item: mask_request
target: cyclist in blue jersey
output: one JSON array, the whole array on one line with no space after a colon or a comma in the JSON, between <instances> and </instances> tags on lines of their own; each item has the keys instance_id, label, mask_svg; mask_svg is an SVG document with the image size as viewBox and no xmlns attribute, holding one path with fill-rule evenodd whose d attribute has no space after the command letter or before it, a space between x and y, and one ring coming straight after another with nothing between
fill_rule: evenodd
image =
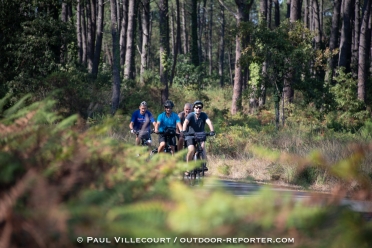
<instances>
[{"instance_id":1,"label":"cyclist in blue jersey","mask_svg":"<svg viewBox=\"0 0 372 248\"><path fill-rule=\"evenodd\" d=\"M155 133L162 132L166 132L168 128L169 129L174 129L174 133L176 129L177 128L182 131L182 127L180 123L180 119L177 114L172 112L172 110L174 106L173 102L169 100L166 100L164 104L165 111L158 116L157 121L155 128ZM165 135L160 133L159 138L159 142L158 153L163 152L166 144L165 141ZM175 144L176 146L174 139L170 139L169 142L169 146L170 144L173 154L175 151Z\"/></svg>"},{"instance_id":2,"label":"cyclist in blue jersey","mask_svg":"<svg viewBox=\"0 0 372 248\"><path fill-rule=\"evenodd\" d=\"M147 110L147 104L144 100L140 105L138 110L134 111L132 115L130 124L129 125L132 134L133 133L139 132L139 133L136 137L136 145L139 145L141 141L141 138L145 138L149 141L147 142L148 146L151 146L151 122L155 128L156 123L150 111Z\"/></svg>"}]
</instances>

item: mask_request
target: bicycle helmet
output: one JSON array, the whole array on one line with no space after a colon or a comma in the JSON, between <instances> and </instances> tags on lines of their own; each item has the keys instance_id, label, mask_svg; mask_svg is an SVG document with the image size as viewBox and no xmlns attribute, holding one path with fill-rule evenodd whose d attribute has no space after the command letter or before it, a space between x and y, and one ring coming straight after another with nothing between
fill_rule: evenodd
<instances>
[{"instance_id":1,"label":"bicycle helmet","mask_svg":"<svg viewBox=\"0 0 372 248\"><path fill-rule=\"evenodd\" d=\"M140 106L146 106L147 108L147 102L146 101L142 101L140 104Z\"/></svg>"},{"instance_id":2,"label":"bicycle helmet","mask_svg":"<svg viewBox=\"0 0 372 248\"><path fill-rule=\"evenodd\" d=\"M201 106L203 109L203 103L199 100L198 100L194 102L193 107L194 109L195 107L196 106Z\"/></svg>"},{"instance_id":3,"label":"bicycle helmet","mask_svg":"<svg viewBox=\"0 0 372 248\"><path fill-rule=\"evenodd\" d=\"M164 104L164 107L168 107L173 108L174 106L173 102L170 100L166 100Z\"/></svg>"}]
</instances>

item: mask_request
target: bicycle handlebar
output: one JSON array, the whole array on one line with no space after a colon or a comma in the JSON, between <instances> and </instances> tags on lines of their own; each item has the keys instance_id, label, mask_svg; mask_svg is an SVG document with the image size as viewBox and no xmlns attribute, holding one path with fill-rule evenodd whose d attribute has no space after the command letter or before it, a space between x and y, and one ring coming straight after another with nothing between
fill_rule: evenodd
<instances>
[{"instance_id":1,"label":"bicycle handlebar","mask_svg":"<svg viewBox=\"0 0 372 248\"><path fill-rule=\"evenodd\" d=\"M195 133L188 133L184 132L184 136L186 137L187 136L195 136ZM213 136L216 134L211 135L211 133L209 132L205 132L203 133L207 136Z\"/></svg>"},{"instance_id":2,"label":"bicycle handlebar","mask_svg":"<svg viewBox=\"0 0 372 248\"><path fill-rule=\"evenodd\" d=\"M170 134L166 132L153 132L156 134L161 135L165 135L163 134L167 135L171 135L169 136L173 135L175 136L176 135L180 133L178 133Z\"/></svg>"},{"instance_id":3,"label":"bicycle handlebar","mask_svg":"<svg viewBox=\"0 0 372 248\"><path fill-rule=\"evenodd\" d=\"M139 135L141 132L146 132L151 134L156 132L153 131L155 130L147 131L139 131L133 130L133 134Z\"/></svg>"}]
</instances>

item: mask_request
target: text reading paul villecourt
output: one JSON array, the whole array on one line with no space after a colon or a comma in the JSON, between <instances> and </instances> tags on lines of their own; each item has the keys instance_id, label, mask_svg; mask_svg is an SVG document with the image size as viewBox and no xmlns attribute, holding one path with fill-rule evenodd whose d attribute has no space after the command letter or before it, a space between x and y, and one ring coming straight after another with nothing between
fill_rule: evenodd
<instances>
[{"instance_id":1,"label":"text reading paul villecourt","mask_svg":"<svg viewBox=\"0 0 372 248\"><path fill-rule=\"evenodd\" d=\"M86 239L80 237L77 239L78 243L83 243L85 239L86 243L92 244L97 243L121 243L136 244L151 243L158 244L181 243L198 243L209 244L207 243L216 244L238 244L245 243L254 244L258 244L283 243L281 244L288 243L286 244L294 243L294 238L266 238L260 237L250 238L246 237L218 238L209 237L207 238L194 237L180 238L176 237L170 238L154 238L150 237L142 238L112 237L114 238L90 237L86 237Z\"/></svg>"}]
</instances>

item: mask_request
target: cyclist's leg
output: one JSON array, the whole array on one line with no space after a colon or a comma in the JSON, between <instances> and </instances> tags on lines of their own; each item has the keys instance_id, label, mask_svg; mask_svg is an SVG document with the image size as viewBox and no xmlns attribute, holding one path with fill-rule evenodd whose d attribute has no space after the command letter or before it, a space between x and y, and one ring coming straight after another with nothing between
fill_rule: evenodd
<instances>
[{"instance_id":1,"label":"cyclist's leg","mask_svg":"<svg viewBox=\"0 0 372 248\"><path fill-rule=\"evenodd\" d=\"M136 146L140 145L141 139L139 136L140 135L136 135L135 145L138 145Z\"/></svg>"},{"instance_id":2,"label":"cyclist's leg","mask_svg":"<svg viewBox=\"0 0 372 248\"><path fill-rule=\"evenodd\" d=\"M188 161L192 161L193 160L193 156L195 152L195 146L192 139L188 140L187 141L188 152L187 155L186 159L187 163Z\"/></svg>"},{"instance_id":3,"label":"cyclist's leg","mask_svg":"<svg viewBox=\"0 0 372 248\"><path fill-rule=\"evenodd\" d=\"M177 148L178 146L178 151L181 151L183 149L184 143L184 136L183 138L180 134L178 141Z\"/></svg>"},{"instance_id":4,"label":"cyclist's leg","mask_svg":"<svg viewBox=\"0 0 372 248\"><path fill-rule=\"evenodd\" d=\"M206 159L206 154L205 143L203 140L201 143L201 146L203 150L203 158Z\"/></svg>"},{"instance_id":5,"label":"cyclist's leg","mask_svg":"<svg viewBox=\"0 0 372 248\"><path fill-rule=\"evenodd\" d=\"M159 135L159 142L158 153L163 152L166 144L164 135Z\"/></svg>"},{"instance_id":6,"label":"cyclist's leg","mask_svg":"<svg viewBox=\"0 0 372 248\"><path fill-rule=\"evenodd\" d=\"M202 159L207 160L206 153L205 144L204 140L202 143L201 141L201 147L203 148ZM206 162L204 162L203 165L203 169L207 171L208 169L206 165Z\"/></svg>"},{"instance_id":7,"label":"cyclist's leg","mask_svg":"<svg viewBox=\"0 0 372 248\"><path fill-rule=\"evenodd\" d=\"M172 155L175 153L176 143L176 138L175 136L171 138L170 138L168 143L171 149Z\"/></svg>"}]
</instances>

